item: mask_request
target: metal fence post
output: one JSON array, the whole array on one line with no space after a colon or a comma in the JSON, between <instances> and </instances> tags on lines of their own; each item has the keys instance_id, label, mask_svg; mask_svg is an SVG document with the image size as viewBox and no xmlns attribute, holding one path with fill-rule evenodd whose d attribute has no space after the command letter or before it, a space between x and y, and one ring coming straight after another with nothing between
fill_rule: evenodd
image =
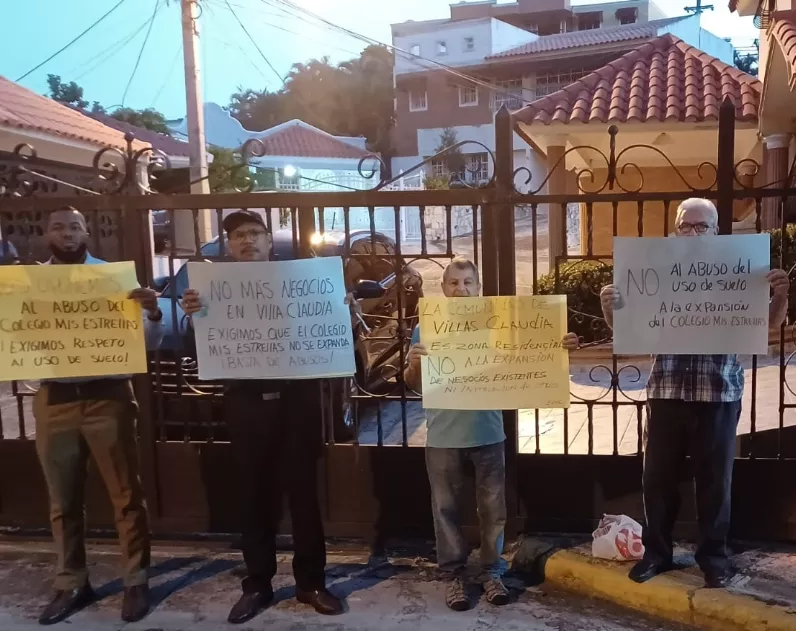
<instances>
[{"instance_id":1,"label":"metal fence post","mask_svg":"<svg viewBox=\"0 0 796 631\"><path fill-rule=\"evenodd\" d=\"M733 210L734 168L735 105L729 95L724 98L720 107L719 120L717 174L717 208L719 219L719 234L732 234Z\"/></svg>"},{"instance_id":2,"label":"metal fence post","mask_svg":"<svg viewBox=\"0 0 796 631\"><path fill-rule=\"evenodd\" d=\"M515 233L515 219L514 206L511 200L513 189L513 135L511 115L505 103L497 113L495 119L496 142L495 147L495 169L496 203L493 207L496 224L498 250L498 289L501 296L516 296ZM503 416L506 439L506 497L507 519L505 534L507 539L514 539L520 532L518 489L519 482L518 461L519 444L518 439L518 410L503 410Z\"/></svg>"}]
</instances>

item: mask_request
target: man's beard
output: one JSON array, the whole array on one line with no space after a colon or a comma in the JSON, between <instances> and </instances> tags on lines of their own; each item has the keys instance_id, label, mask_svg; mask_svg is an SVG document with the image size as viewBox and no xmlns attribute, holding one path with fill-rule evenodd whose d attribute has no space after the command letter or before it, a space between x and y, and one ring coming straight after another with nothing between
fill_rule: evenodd
<instances>
[{"instance_id":1,"label":"man's beard","mask_svg":"<svg viewBox=\"0 0 796 631\"><path fill-rule=\"evenodd\" d=\"M76 264L84 262L87 252L87 244L81 243L76 250L64 250L53 244L50 244L50 250L56 260L65 264Z\"/></svg>"}]
</instances>

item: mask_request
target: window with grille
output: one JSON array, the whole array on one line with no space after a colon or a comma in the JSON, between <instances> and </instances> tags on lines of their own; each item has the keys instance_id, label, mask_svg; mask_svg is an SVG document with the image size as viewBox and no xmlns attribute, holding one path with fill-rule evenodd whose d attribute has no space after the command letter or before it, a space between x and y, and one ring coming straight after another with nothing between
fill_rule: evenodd
<instances>
[{"instance_id":1,"label":"window with grille","mask_svg":"<svg viewBox=\"0 0 796 631\"><path fill-rule=\"evenodd\" d=\"M444 157L432 160L431 165L431 173L433 177L438 178L442 178L446 177L448 173L446 161Z\"/></svg>"},{"instance_id":2,"label":"window with grille","mask_svg":"<svg viewBox=\"0 0 796 631\"><path fill-rule=\"evenodd\" d=\"M616 10L615 16L619 21L623 25L632 24L636 23L637 19L637 8L633 7L625 8Z\"/></svg>"},{"instance_id":3,"label":"window with grille","mask_svg":"<svg viewBox=\"0 0 796 631\"><path fill-rule=\"evenodd\" d=\"M514 110L521 109L523 105L523 97L522 78L514 79L496 82L496 89L492 95L492 102L493 110L497 111L505 104L509 110Z\"/></svg>"},{"instance_id":4,"label":"window with grille","mask_svg":"<svg viewBox=\"0 0 796 631\"><path fill-rule=\"evenodd\" d=\"M537 74L536 79L535 97L539 98L555 92L580 79L590 73L590 71L584 70L568 70L560 72Z\"/></svg>"},{"instance_id":5,"label":"window with grille","mask_svg":"<svg viewBox=\"0 0 796 631\"><path fill-rule=\"evenodd\" d=\"M465 169L463 174L465 181L475 183L485 181L489 179L489 162L487 153L465 154Z\"/></svg>"},{"instance_id":6,"label":"window with grille","mask_svg":"<svg viewBox=\"0 0 796 631\"><path fill-rule=\"evenodd\" d=\"M427 110L427 94L426 90L409 90L409 107L410 111L423 111Z\"/></svg>"},{"instance_id":7,"label":"window with grille","mask_svg":"<svg viewBox=\"0 0 796 631\"><path fill-rule=\"evenodd\" d=\"M592 30L601 28L602 22L602 12L586 12L578 15L578 30Z\"/></svg>"},{"instance_id":8,"label":"window with grille","mask_svg":"<svg viewBox=\"0 0 796 631\"><path fill-rule=\"evenodd\" d=\"M459 86L459 106L463 107L478 106L478 92L476 87L472 86Z\"/></svg>"}]
</instances>

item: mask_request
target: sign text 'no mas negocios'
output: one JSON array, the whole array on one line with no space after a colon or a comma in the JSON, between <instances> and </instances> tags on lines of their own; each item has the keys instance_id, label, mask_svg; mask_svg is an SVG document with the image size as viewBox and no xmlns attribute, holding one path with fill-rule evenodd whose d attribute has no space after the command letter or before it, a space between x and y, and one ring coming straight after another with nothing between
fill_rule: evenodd
<instances>
[{"instance_id":1,"label":"sign text 'no mas negocios'","mask_svg":"<svg viewBox=\"0 0 796 631\"><path fill-rule=\"evenodd\" d=\"M515 296L511 297L423 298L420 305L420 336L429 353L422 364L423 405L428 408L477 410L506 409L557 408L569 406L569 367L568 354L562 347L562 339L566 332L567 322L566 296Z\"/></svg>"},{"instance_id":2,"label":"sign text 'no mas negocios'","mask_svg":"<svg viewBox=\"0 0 796 631\"><path fill-rule=\"evenodd\" d=\"M765 277L770 268L770 243L768 234L651 238L615 237L614 242L614 282L621 294L620 304L614 306L614 351L619 354L755 354L768 352L769 288Z\"/></svg>"},{"instance_id":3,"label":"sign text 'no mas negocios'","mask_svg":"<svg viewBox=\"0 0 796 631\"><path fill-rule=\"evenodd\" d=\"M355 371L354 349L349 306L345 304L346 293L340 257L328 257L279 262L189 263L188 271L191 286L199 292L207 311L194 317L200 379L295 379L351 376Z\"/></svg>"},{"instance_id":4,"label":"sign text 'no mas negocios'","mask_svg":"<svg viewBox=\"0 0 796 631\"><path fill-rule=\"evenodd\" d=\"M138 303L127 299L127 293L138 286L134 264L129 262L93 265L62 265L0 266L0 381L95 376L142 373L147 371L142 312Z\"/></svg>"}]
</instances>

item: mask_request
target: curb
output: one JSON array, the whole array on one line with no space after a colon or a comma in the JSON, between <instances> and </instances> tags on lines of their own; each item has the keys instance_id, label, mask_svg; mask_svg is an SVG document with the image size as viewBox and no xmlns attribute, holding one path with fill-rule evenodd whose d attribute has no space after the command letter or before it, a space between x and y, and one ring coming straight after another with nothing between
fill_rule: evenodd
<instances>
[{"instance_id":1,"label":"curb","mask_svg":"<svg viewBox=\"0 0 796 631\"><path fill-rule=\"evenodd\" d=\"M750 596L726 590L704 588L701 577L675 570L655 578L641 585L628 579L629 563L611 563L595 559L571 550L557 548L551 544L525 540L520 547L530 545L530 551L518 552L513 564L516 571L538 575L542 568L545 584L578 594L609 601L621 606L676 622L688 624L698 628L719 631L796 631L796 612L788 608L763 602Z\"/></svg>"}]
</instances>

